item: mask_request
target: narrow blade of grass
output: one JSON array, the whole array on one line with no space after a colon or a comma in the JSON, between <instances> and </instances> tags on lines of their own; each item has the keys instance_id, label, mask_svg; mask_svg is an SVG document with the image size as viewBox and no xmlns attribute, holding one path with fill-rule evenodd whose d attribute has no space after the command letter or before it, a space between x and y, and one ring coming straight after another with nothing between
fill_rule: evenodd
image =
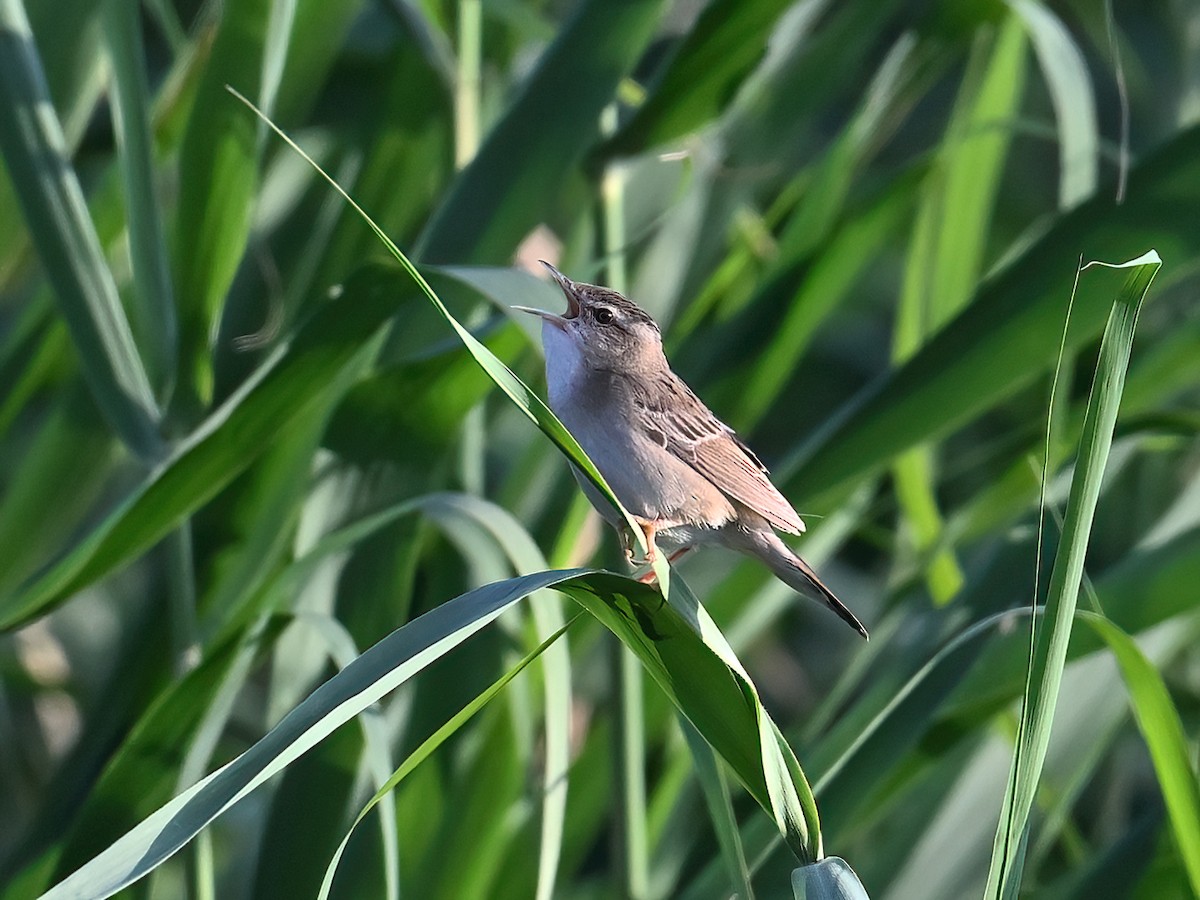
<instances>
[{"instance_id":1,"label":"narrow blade of grass","mask_svg":"<svg viewBox=\"0 0 1200 900\"><path fill-rule=\"evenodd\" d=\"M544 757L541 762L543 784L537 898L553 897L562 848L569 780L572 673L570 656L566 645L549 640L536 653L541 663L539 677L543 685ZM454 528L454 516L469 517L483 526L520 573L545 569L547 564L532 536L508 511L479 497L466 494L438 493L421 500L420 508L433 518L447 520L447 527ZM564 616L561 598L544 591L533 594L530 603L536 635L543 639L562 632Z\"/></svg>"},{"instance_id":2,"label":"narrow blade of grass","mask_svg":"<svg viewBox=\"0 0 1200 900\"><path fill-rule=\"evenodd\" d=\"M1043 627L1034 627L1027 684L1013 764L993 851L985 896L999 898L1015 897L1021 880L1021 863L1028 834L1029 818L1046 753L1090 533L1114 430L1140 306L1162 262L1153 250L1142 257L1117 266L1132 269L1113 306L1104 335L1084 425L1062 531L1062 538L1048 589Z\"/></svg>"},{"instance_id":3,"label":"narrow blade of grass","mask_svg":"<svg viewBox=\"0 0 1200 900\"><path fill-rule=\"evenodd\" d=\"M228 81L255 95L263 86L264 55L273 4L270 0L248 0L224 5L210 57L202 70L179 150L180 193L174 225L175 274L180 318L180 361L178 405L192 415L208 406L213 396L212 358L210 348L214 326L245 250L258 183L258 129L228 103L223 87Z\"/></svg>"},{"instance_id":4,"label":"narrow blade of grass","mask_svg":"<svg viewBox=\"0 0 1200 900\"><path fill-rule=\"evenodd\" d=\"M720 114L739 85L760 62L771 33L789 4L780 0L718 0L705 6L697 22L688 32L647 101L638 109L629 123L610 140L609 151L620 154L641 152L679 138ZM804 34L828 4L828 0L816 0L802 5L807 7L800 22L793 25L793 31Z\"/></svg>"},{"instance_id":5,"label":"narrow blade of grass","mask_svg":"<svg viewBox=\"0 0 1200 900\"><path fill-rule=\"evenodd\" d=\"M1008 4L1020 17L1028 30L1052 100L1058 127L1060 168L1059 208L1070 208L1094 193L1098 178L1099 134L1094 101L1087 65L1080 50L1063 24L1048 7L1034 0L1008 0Z\"/></svg>"}]
</instances>

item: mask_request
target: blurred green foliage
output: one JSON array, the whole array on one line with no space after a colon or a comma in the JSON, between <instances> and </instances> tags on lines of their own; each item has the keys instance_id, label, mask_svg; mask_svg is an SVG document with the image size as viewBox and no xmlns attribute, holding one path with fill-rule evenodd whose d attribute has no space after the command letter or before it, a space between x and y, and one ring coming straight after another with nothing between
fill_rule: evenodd
<instances>
[{"instance_id":1,"label":"blurred green foliage","mask_svg":"<svg viewBox=\"0 0 1200 900\"><path fill-rule=\"evenodd\" d=\"M1200 416L1200 48L1200 7L1189 2L760 0L227 0L223 2L0 0L0 820L0 898L37 897L195 781L245 750L350 658L425 611L476 587L552 566L621 566L617 545L582 500L557 450L497 391L446 325L338 196L224 89L241 90L298 140L413 258L458 320L530 384L542 385L535 332L505 308L560 303L529 266L540 255L579 280L616 281L660 319L675 368L756 448L811 528L797 546L872 630L869 646L753 564L715 552L693 554L677 570L728 637L815 788L825 852L848 860L873 898L953 900L982 894L1014 744L1029 641L1025 608L1035 595L1039 485L1050 380L1079 257L1121 262L1154 247L1164 261L1141 319L1090 542L1081 604L1104 617L1071 641L1024 863L1022 892L1034 897L1193 897L1200 827L1193 804L1200 715ZM791 897L792 857L769 817L685 732L654 682L629 684L603 624L585 615L561 638L570 654L542 656L406 778L350 839L331 896L524 897L725 897L746 880L759 898ZM541 595L509 612L302 757L127 893L131 896L314 897L340 841L386 774L563 623L561 600ZM1100 338L1120 276L1091 269L1081 277L1054 408L1044 558L1052 559ZM1167 756L1194 781L1156 777Z\"/></svg>"}]
</instances>

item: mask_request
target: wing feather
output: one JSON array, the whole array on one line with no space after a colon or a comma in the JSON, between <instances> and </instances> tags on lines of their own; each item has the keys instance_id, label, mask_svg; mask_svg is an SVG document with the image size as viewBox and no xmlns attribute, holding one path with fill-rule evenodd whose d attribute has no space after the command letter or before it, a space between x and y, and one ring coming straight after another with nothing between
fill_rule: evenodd
<instances>
[{"instance_id":1,"label":"wing feather","mask_svg":"<svg viewBox=\"0 0 1200 900\"><path fill-rule=\"evenodd\" d=\"M795 534L804 532L804 524L795 510L771 482L766 468L734 431L714 415L682 380L669 371L643 396L638 398L638 413L642 418L641 426L675 456L692 467L728 496L762 516L778 529Z\"/></svg>"}]
</instances>

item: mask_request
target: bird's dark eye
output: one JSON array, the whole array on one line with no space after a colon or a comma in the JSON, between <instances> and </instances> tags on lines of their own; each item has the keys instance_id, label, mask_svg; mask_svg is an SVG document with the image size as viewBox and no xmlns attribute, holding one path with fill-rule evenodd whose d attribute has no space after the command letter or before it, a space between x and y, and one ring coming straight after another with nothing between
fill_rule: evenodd
<instances>
[{"instance_id":1,"label":"bird's dark eye","mask_svg":"<svg viewBox=\"0 0 1200 900\"><path fill-rule=\"evenodd\" d=\"M612 323L615 317L612 309L605 307L598 307L594 310L593 317L596 322L603 325Z\"/></svg>"}]
</instances>

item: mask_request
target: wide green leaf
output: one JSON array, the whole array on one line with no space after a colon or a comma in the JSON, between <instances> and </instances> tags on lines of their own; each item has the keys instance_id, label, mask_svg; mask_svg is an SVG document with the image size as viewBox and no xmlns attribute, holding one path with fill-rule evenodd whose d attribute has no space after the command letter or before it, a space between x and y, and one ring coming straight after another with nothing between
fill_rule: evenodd
<instances>
[{"instance_id":1,"label":"wide green leaf","mask_svg":"<svg viewBox=\"0 0 1200 900\"><path fill-rule=\"evenodd\" d=\"M606 149L618 154L644 150L684 136L720 114L745 78L765 55L770 32L789 4L781 0L715 0L706 4L696 22L684 37L645 103L639 106L630 122L617 134ZM793 35L818 17L826 1L803 3L802 22L791 24Z\"/></svg>"}]
</instances>

